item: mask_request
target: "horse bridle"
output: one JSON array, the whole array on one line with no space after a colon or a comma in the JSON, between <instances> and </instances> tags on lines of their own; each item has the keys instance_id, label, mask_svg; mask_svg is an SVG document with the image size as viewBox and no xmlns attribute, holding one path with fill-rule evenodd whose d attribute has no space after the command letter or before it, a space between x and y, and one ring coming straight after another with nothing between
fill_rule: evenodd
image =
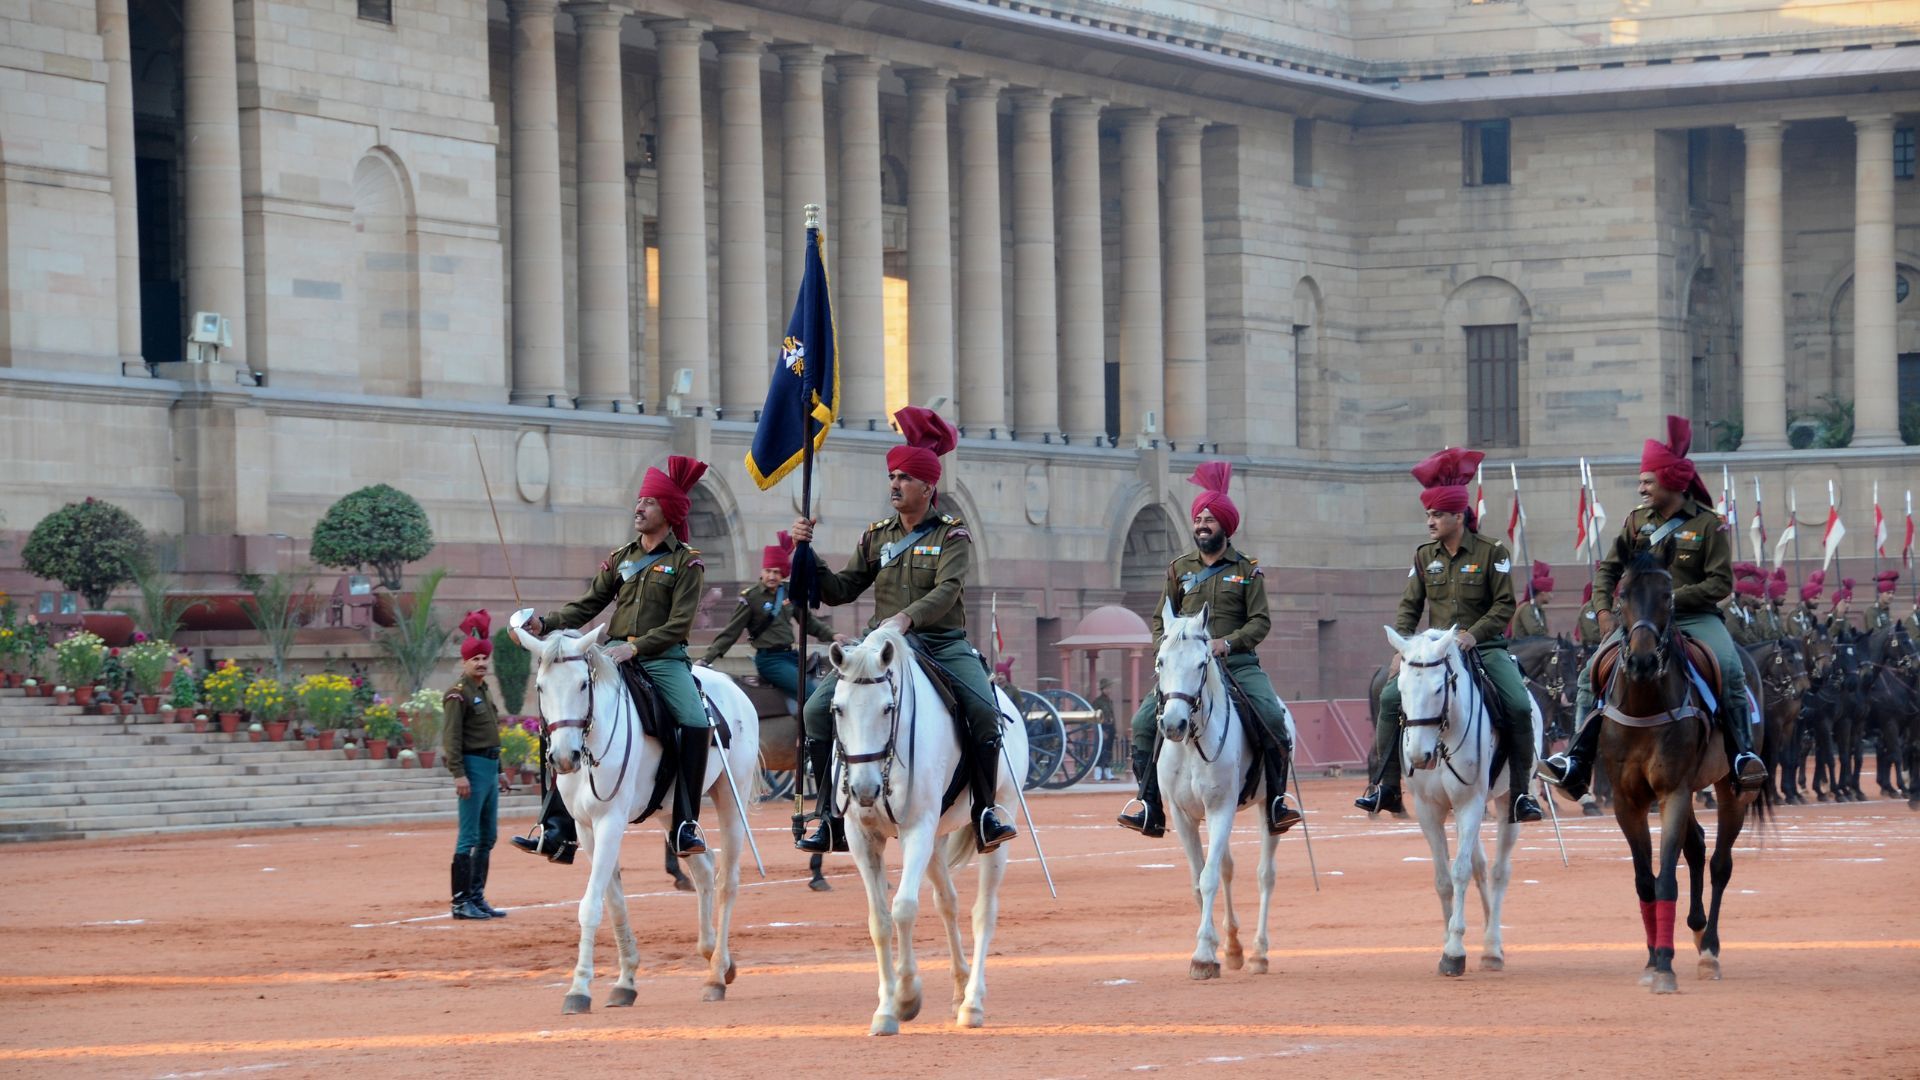
<instances>
[{"instance_id":1,"label":"horse bridle","mask_svg":"<svg viewBox=\"0 0 1920 1080\"><path fill-rule=\"evenodd\" d=\"M1403 716L1403 727L1433 727L1437 728L1437 753L1455 779L1463 785L1471 786L1471 782L1463 777L1453 761L1454 756L1463 750L1474 734L1471 721L1454 747L1448 748L1444 737L1449 727L1448 721L1449 707L1462 671L1449 663L1455 647L1434 660L1424 661L1403 660L1404 666L1417 669L1445 668L1445 675L1441 690L1439 710L1436 716L1415 718ZM1411 776L1415 768L1410 761L1403 761L1407 776ZM1476 722L1485 709L1470 714Z\"/></svg>"},{"instance_id":2,"label":"horse bridle","mask_svg":"<svg viewBox=\"0 0 1920 1080\"><path fill-rule=\"evenodd\" d=\"M1197 720L1192 726L1192 734L1195 753L1204 761L1210 763L1217 760L1224 749L1229 725L1222 723L1220 737L1213 756L1209 757L1204 750L1200 740L1201 726L1198 720L1203 720L1210 713L1206 691L1206 670L1209 664L1218 664L1218 658L1210 655L1197 667L1201 673L1201 686L1198 692L1192 693L1181 691L1159 691L1160 701L1156 713L1156 725L1164 714L1166 700L1171 699L1186 704Z\"/></svg>"},{"instance_id":3,"label":"horse bridle","mask_svg":"<svg viewBox=\"0 0 1920 1080\"><path fill-rule=\"evenodd\" d=\"M602 757L593 753L588 744L594 718L594 696L592 684L592 669L589 655L563 657L551 663L569 663L578 662L588 666L587 708L585 717L542 721L547 732L568 728L578 728L581 733L581 753L587 764L590 791L596 800L603 802L609 801L597 791L593 770L600 765ZM617 778L613 787L616 794L621 790L632 756L633 723L631 717L626 717L623 710L627 738L625 749Z\"/></svg>"},{"instance_id":4,"label":"horse bridle","mask_svg":"<svg viewBox=\"0 0 1920 1080\"><path fill-rule=\"evenodd\" d=\"M889 689L889 729L887 739L880 750L868 753L849 754L841 737L839 724L834 724L834 740L836 753L843 765L881 762L882 805L890 821L898 826L898 820L891 806L891 773L897 758L897 746L900 720L903 710L903 685L895 679L894 671L890 666L881 676L857 678L840 677L842 682L858 686L886 684ZM850 796L848 772L841 769L841 796Z\"/></svg>"},{"instance_id":5,"label":"horse bridle","mask_svg":"<svg viewBox=\"0 0 1920 1080\"><path fill-rule=\"evenodd\" d=\"M1646 618L1638 619L1628 627L1619 644L1619 652L1601 699L1604 703L1602 713L1625 726L1646 727L1693 718L1701 719L1711 725L1711 720L1701 709L1687 702L1696 692L1691 679L1686 679L1680 706L1670 705L1660 712L1643 716L1629 715L1612 701L1614 688L1626 672L1628 656L1627 647L1632 635L1637 631L1644 630L1653 635L1657 645L1657 666L1650 681L1663 680L1669 673L1671 659L1685 648L1674 620L1674 602L1670 591L1665 604L1666 625L1664 629ZM1671 572L1663 568L1645 572L1661 574L1671 580Z\"/></svg>"}]
</instances>

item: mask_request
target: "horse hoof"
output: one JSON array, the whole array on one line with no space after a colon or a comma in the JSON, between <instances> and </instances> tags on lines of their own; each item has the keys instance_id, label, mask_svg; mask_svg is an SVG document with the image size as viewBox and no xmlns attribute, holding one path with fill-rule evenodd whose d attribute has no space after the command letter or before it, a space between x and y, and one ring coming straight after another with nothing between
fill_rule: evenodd
<instances>
[{"instance_id":1,"label":"horse hoof","mask_svg":"<svg viewBox=\"0 0 1920 1080\"><path fill-rule=\"evenodd\" d=\"M1504 958L1499 956L1483 955L1479 965L1480 970L1491 972L1500 972L1504 970Z\"/></svg>"},{"instance_id":2,"label":"horse hoof","mask_svg":"<svg viewBox=\"0 0 1920 1080\"><path fill-rule=\"evenodd\" d=\"M1196 981L1202 981L1221 978L1221 966L1217 961L1209 962L1195 960L1190 965L1190 978Z\"/></svg>"},{"instance_id":3,"label":"horse hoof","mask_svg":"<svg viewBox=\"0 0 1920 1080\"><path fill-rule=\"evenodd\" d=\"M1650 965L1641 972L1639 979L1639 985L1644 986L1651 986L1653 984L1657 969Z\"/></svg>"},{"instance_id":4,"label":"horse hoof","mask_svg":"<svg viewBox=\"0 0 1920 1080\"><path fill-rule=\"evenodd\" d=\"M956 1016L955 1026L963 1028L980 1028L984 1026L984 1010L976 1008L962 1008Z\"/></svg>"},{"instance_id":5,"label":"horse hoof","mask_svg":"<svg viewBox=\"0 0 1920 1080\"><path fill-rule=\"evenodd\" d=\"M1660 995L1677 993L1677 976L1671 971L1655 971L1652 977L1652 993Z\"/></svg>"},{"instance_id":6,"label":"horse hoof","mask_svg":"<svg viewBox=\"0 0 1920 1080\"><path fill-rule=\"evenodd\" d=\"M1722 977L1721 966L1716 956L1704 955L1698 959L1698 978L1707 981L1720 981Z\"/></svg>"},{"instance_id":7,"label":"horse hoof","mask_svg":"<svg viewBox=\"0 0 1920 1080\"><path fill-rule=\"evenodd\" d=\"M1226 954L1225 963L1226 968L1230 970L1240 970L1244 967L1245 958L1243 950L1237 947L1230 947Z\"/></svg>"},{"instance_id":8,"label":"horse hoof","mask_svg":"<svg viewBox=\"0 0 1920 1080\"><path fill-rule=\"evenodd\" d=\"M825 892L832 891L832 886L824 877L811 879L808 886L810 890L818 892Z\"/></svg>"},{"instance_id":9,"label":"horse hoof","mask_svg":"<svg viewBox=\"0 0 1920 1080\"><path fill-rule=\"evenodd\" d=\"M882 1015L876 1015L871 1023L869 1032L870 1036L893 1036L899 1034L899 1021L893 1017Z\"/></svg>"},{"instance_id":10,"label":"horse hoof","mask_svg":"<svg viewBox=\"0 0 1920 1080\"><path fill-rule=\"evenodd\" d=\"M1920 797L1915 797L1907 799L1907 805L1910 811L1920 811Z\"/></svg>"},{"instance_id":11,"label":"horse hoof","mask_svg":"<svg viewBox=\"0 0 1920 1080\"><path fill-rule=\"evenodd\" d=\"M924 999L917 993L913 998L899 1003L899 1016L901 1023L909 1022L917 1018L923 1009Z\"/></svg>"},{"instance_id":12,"label":"horse hoof","mask_svg":"<svg viewBox=\"0 0 1920 1080\"><path fill-rule=\"evenodd\" d=\"M1269 960L1264 957L1256 957L1248 962L1247 970L1249 974L1262 975L1269 973Z\"/></svg>"},{"instance_id":13,"label":"horse hoof","mask_svg":"<svg viewBox=\"0 0 1920 1080\"><path fill-rule=\"evenodd\" d=\"M1458 977L1464 975L1466 968L1466 959L1464 955L1458 956L1451 956L1443 955L1438 965L1438 973L1443 976L1450 977Z\"/></svg>"},{"instance_id":14,"label":"horse hoof","mask_svg":"<svg viewBox=\"0 0 1920 1080\"><path fill-rule=\"evenodd\" d=\"M590 1014L591 1010L591 1003L590 996L585 994L569 994L563 1000L562 1015Z\"/></svg>"},{"instance_id":15,"label":"horse hoof","mask_svg":"<svg viewBox=\"0 0 1920 1080\"><path fill-rule=\"evenodd\" d=\"M682 892L697 892L696 887L690 879L685 877L680 877L675 879L675 890Z\"/></svg>"},{"instance_id":16,"label":"horse hoof","mask_svg":"<svg viewBox=\"0 0 1920 1080\"><path fill-rule=\"evenodd\" d=\"M726 996L726 987L722 985L710 985L703 986L702 1001L710 1003L724 1001Z\"/></svg>"},{"instance_id":17,"label":"horse hoof","mask_svg":"<svg viewBox=\"0 0 1920 1080\"><path fill-rule=\"evenodd\" d=\"M637 998L637 992L635 988L615 987L612 991L606 1003L606 1007L613 1008L630 1007L634 1005Z\"/></svg>"}]
</instances>

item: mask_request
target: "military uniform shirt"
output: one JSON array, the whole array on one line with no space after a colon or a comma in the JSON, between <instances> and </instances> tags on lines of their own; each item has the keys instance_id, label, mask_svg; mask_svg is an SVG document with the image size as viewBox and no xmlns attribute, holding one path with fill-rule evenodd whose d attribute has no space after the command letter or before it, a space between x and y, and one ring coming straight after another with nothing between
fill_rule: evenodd
<instances>
[{"instance_id":1,"label":"military uniform shirt","mask_svg":"<svg viewBox=\"0 0 1920 1080\"><path fill-rule=\"evenodd\" d=\"M644 552L639 537L609 554L582 598L542 617L544 629L573 629L585 624L611 603L615 605L608 627L608 639L630 641L640 659L655 658L687 641L704 585L704 563L698 550L682 543L671 531L653 552Z\"/></svg>"},{"instance_id":2,"label":"military uniform shirt","mask_svg":"<svg viewBox=\"0 0 1920 1080\"><path fill-rule=\"evenodd\" d=\"M1514 637L1544 636L1551 636L1544 611L1536 601L1528 601L1520 606L1514 621Z\"/></svg>"},{"instance_id":3,"label":"military uniform shirt","mask_svg":"<svg viewBox=\"0 0 1920 1080\"><path fill-rule=\"evenodd\" d=\"M1723 529L1723 520L1715 511L1690 498L1685 500L1676 515L1684 521L1670 536L1674 546L1673 560L1667 568L1672 574L1674 611L1678 614L1719 614L1719 604L1732 593L1732 556L1729 536ZM1616 606L1615 589L1628 563L1632 560L1643 530L1660 528L1666 521L1650 506L1642 505L1631 511L1596 572L1595 595L1606 609Z\"/></svg>"},{"instance_id":4,"label":"military uniform shirt","mask_svg":"<svg viewBox=\"0 0 1920 1080\"><path fill-rule=\"evenodd\" d=\"M1895 620L1891 614L1890 605L1877 601L1870 610L1868 616L1869 630L1876 630L1892 626Z\"/></svg>"},{"instance_id":5,"label":"military uniform shirt","mask_svg":"<svg viewBox=\"0 0 1920 1080\"><path fill-rule=\"evenodd\" d=\"M1597 647L1606 636L1600 629L1595 602L1590 600L1582 608L1579 616L1577 633L1578 641L1582 646Z\"/></svg>"},{"instance_id":6,"label":"military uniform shirt","mask_svg":"<svg viewBox=\"0 0 1920 1080\"><path fill-rule=\"evenodd\" d=\"M834 574L818 558L820 597L825 604L837 606L852 602L871 587L874 593L874 611L867 628L872 629L895 614L906 613L915 632L964 631L967 625L963 596L971 559L971 537L967 527L956 515L934 511L929 514L934 526L885 566L881 565L883 549L910 534L898 515L873 523L864 533L844 570Z\"/></svg>"},{"instance_id":7,"label":"military uniform shirt","mask_svg":"<svg viewBox=\"0 0 1920 1080\"><path fill-rule=\"evenodd\" d=\"M724 656L743 633L749 634L751 645L757 650L786 650L795 647L794 611L791 601L781 594L781 590L756 584L741 591L739 602L727 624L710 644L702 658L703 662L711 664ZM833 636L831 628L810 611L807 615L809 635L822 642L830 642Z\"/></svg>"},{"instance_id":8,"label":"military uniform shirt","mask_svg":"<svg viewBox=\"0 0 1920 1080\"><path fill-rule=\"evenodd\" d=\"M1204 604L1209 612L1209 637L1227 640L1232 654L1252 653L1272 628L1263 572L1256 561L1228 544L1214 566L1208 566L1197 551L1184 554L1170 562L1162 597L1181 618L1198 614ZM1152 632L1156 650L1164 633L1164 604L1153 607ZM1217 567L1219 571L1199 580Z\"/></svg>"},{"instance_id":9,"label":"military uniform shirt","mask_svg":"<svg viewBox=\"0 0 1920 1080\"><path fill-rule=\"evenodd\" d=\"M443 695L443 719L442 748L445 765L453 776L465 776L464 755L500 747L499 716L484 681L478 682L464 676Z\"/></svg>"},{"instance_id":10,"label":"military uniform shirt","mask_svg":"<svg viewBox=\"0 0 1920 1080\"><path fill-rule=\"evenodd\" d=\"M1396 631L1405 636L1414 633L1424 610L1430 628L1443 629L1451 627L1468 631L1478 645L1503 643L1516 609L1511 573L1513 560L1502 542L1473 532L1464 533L1458 552L1450 556L1441 542L1433 540L1418 547L1397 612Z\"/></svg>"}]
</instances>

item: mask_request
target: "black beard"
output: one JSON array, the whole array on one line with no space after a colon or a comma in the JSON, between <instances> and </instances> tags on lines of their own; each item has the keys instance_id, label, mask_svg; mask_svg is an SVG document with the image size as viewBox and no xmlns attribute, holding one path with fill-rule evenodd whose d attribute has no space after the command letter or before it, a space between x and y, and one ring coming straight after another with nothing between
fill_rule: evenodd
<instances>
[{"instance_id":1,"label":"black beard","mask_svg":"<svg viewBox=\"0 0 1920 1080\"><path fill-rule=\"evenodd\" d=\"M1203 554L1215 555L1223 551L1228 539L1224 535L1216 533L1195 537L1196 545Z\"/></svg>"}]
</instances>

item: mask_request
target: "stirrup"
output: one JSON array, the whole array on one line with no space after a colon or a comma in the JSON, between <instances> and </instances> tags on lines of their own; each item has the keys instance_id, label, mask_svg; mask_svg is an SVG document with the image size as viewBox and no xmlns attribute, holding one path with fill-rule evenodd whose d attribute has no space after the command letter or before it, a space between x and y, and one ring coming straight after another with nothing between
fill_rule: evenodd
<instances>
[{"instance_id":1,"label":"stirrup","mask_svg":"<svg viewBox=\"0 0 1920 1080\"><path fill-rule=\"evenodd\" d=\"M1118 819L1118 824L1149 838L1162 838L1165 834L1164 811L1161 815L1162 821L1154 822L1152 807L1144 798L1136 796L1123 805L1123 809ZM1131 809L1137 804L1140 808L1137 821L1133 819Z\"/></svg>"},{"instance_id":2,"label":"stirrup","mask_svg":"<svg viewBox=\"0 0 1920 1080\"><path fill-rule=\"evenodd\" d=\"M1304 815L1292 805L1289 795L1283 794L1270 801L1267 824L1268 831L1274 835L1282 835L1296 825L1304 822ZM1277 811L1272 804L1278 804Z\"/></svg>"},{"instance_id":3,"label":"stirrup","mask_svg":"<svg viewBox=\"0 0 1920 1080\"><path fill-rule=\"evenodd\" d=\"M703 833L697 821L686 821L674 827L674 854L681 859L707 853L708 849ZM683 847L680 842L683 834L690 826L693 836L693 845Z\"/></svg>"}]
</instances>

